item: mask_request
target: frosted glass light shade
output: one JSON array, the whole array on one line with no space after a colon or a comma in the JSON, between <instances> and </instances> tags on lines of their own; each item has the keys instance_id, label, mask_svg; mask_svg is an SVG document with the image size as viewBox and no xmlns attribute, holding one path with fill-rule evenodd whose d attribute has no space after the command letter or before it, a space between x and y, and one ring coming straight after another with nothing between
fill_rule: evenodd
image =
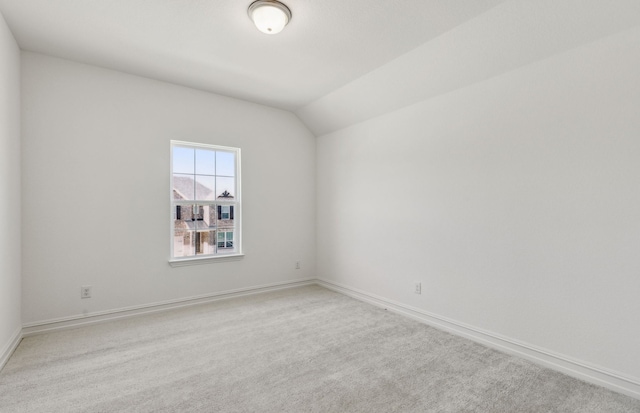
<instances>
[{"instance_id":1,"label":"frosted glass light shade","mask_svg":"<svg viewBox=\"0 0 640 413\"><path fill-rule=\"evenodd\" d=\"M287 6L275 0L258 0L250 5L248 11L249 16L260 31L267 34L275 34L281 32L291 19L291 13Z\"/></svg>"}]
</instances>

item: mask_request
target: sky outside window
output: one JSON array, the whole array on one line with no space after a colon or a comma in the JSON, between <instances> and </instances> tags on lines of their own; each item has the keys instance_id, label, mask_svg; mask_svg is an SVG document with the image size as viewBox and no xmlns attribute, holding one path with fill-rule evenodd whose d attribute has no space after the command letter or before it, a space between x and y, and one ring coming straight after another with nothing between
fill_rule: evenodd
<instances>
[{"instance_id":1,"label":"sky outside window","mask_svg":"<svg viewBox=\"0 0 640 413\"><path fill-rule=\"evenodd\" d=\"M206 149L187 148L176 146L173 149L173 161L174 183L178 180L183 179L181 187L185 186L184 179L188 179L193 182L195 193L195 199L206 200L213 200L220 196L226 192L235 198L235 154L231 152L217 151Z\"/></svg>"}]
</instances>

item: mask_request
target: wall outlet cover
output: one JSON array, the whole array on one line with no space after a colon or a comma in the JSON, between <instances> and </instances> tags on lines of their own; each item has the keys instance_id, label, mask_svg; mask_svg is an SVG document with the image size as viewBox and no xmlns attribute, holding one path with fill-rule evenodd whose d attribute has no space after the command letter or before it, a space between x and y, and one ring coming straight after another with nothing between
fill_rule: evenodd
<instances>
[{"instance_id":1,"label":"wall outlet cover","mask_svg":"<svg viewBox=\"0 0 640 413\"><path fill-rule=\"evenodd\" d=\"M92 294L91 287L92 286L82 286L81 289L81 297L82 299L87 298L91 298L91 292Z\"/></svg>"}]
</instances>

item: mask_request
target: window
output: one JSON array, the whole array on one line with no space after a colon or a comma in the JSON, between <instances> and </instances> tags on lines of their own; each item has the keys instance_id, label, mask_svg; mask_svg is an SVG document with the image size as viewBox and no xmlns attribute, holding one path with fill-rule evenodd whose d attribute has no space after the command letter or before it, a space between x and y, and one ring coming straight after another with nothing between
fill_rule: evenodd
<instances>
[{"instance_id":1,"label":"window","mask_svg":"<svg viewBox=\"0 0 640 413\"><path fill-rule=\"evenodd\" d=\"M217 207L219 208L218 214L222 220L227 220L232 219L232 214L233 206L223 205Z\"/></svg>"},{"instance_id":2,"label":"window","mask_svg":"<svg viewBox=\"0 0 640 413\"><path fill-rule=\"evenodd\" d=\"M184 142L171 141L171 188L170 192L171 202L171 262L208 258L216 258L241 255L240 232L240 148L234 148Z\"/></svg>"},{"instance_id":3,"label":"window","mask_svg":"<svg viewBox=\"0 0 640 413\"><path fill-rule=\"evenodd\" d=\"M221 248L233 248L233 232L231 231L219 231L218 234L218 243L217 247L220 249Z\"/></svg>"}]
</instances>

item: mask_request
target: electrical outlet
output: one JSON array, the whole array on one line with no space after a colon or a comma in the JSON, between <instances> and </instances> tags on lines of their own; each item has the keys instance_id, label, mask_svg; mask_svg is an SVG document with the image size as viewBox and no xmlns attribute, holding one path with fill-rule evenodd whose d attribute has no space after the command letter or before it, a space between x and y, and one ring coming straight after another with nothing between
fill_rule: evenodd
<instances>
[{"instance_id":1,"label":"electrical outlet","mask_svg":"<svg viewBox=\"0 0 640 413\"><path fill-rule=\"evenodd\" d=\"M414 293L417 294L421 294L421 284L420 282L416 282L414 285Z\"/></svg>"},{"instance_id":2,"label":"electrical outlet","mask_svg":"<svg viewBox=\"0 0 640 413\"><path fill-rule=\"evenodd\" d=\"M87 298L91 298L91 296L92 290L91 292L92 287L90 286L82 286L81 289L81 297L82 299Z\"/></svg>"},{"instance_id":3,"label":"electrical outlet","mask_svg":"<svg viewBox=\"0 0 640 413\"><path fill-rule=\"evenodd\" d=\"M295 265L295 269L300 269L301 267L301 263L300 261L296 261Z\"/></svg>"}]
</instances>

